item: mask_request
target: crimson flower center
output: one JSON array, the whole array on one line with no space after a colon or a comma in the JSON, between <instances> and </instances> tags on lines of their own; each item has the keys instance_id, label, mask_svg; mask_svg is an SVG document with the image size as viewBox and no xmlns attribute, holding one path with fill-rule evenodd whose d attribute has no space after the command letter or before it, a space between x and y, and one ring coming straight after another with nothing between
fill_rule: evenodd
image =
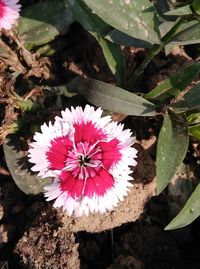
<instances>
[{"instance_id":1,"label":"crimson flower center","mask_svg":"<svg viewBox=\"0 0 200 269\"><path fill-rule=\"evenodd\" d=\"M98 146L98 143L92 145L91 146L89 142L79 142L70 150L69 151L66 159L65 166L64 170L69 171L71 172L73 176L81 180L84 180L88 178L88 177L93 178L97 173L102 165L102 155L100 146Z\"/></svg>"}]
</instances>

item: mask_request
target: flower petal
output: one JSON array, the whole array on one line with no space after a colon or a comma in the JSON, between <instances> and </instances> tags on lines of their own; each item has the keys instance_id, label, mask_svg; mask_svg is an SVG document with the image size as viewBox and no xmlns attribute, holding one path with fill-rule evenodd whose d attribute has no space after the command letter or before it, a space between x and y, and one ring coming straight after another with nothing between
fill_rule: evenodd
<instances>
[{"instance_id":1,"label":"flower petal","mask_svg":"<svg viewBox=\"0 0 200 269\"><path fill-rule=\"evenodd\" d=\"M110 141L106 142L99 142L99 146L101 147L102 151L102 163L104 168L108 170L111 166L116 164L121 158L121 154L119 148L119 140L115 138Z\"/></svg>"},{"instance_id":2,"label":"flower petal","mask_svg":"<svg viewBox=\"0 0 200 269\"><path fill-rule=\"evenodd\" d=\"M104 133L102 129L98 128L91 122L83 122L79 123L75 123L73 126L75 130L74 139L74 140L76 143L80 142L87 141L91 144L93 144L97 142L106 138L106 134Z\"/></svg>"},{"instance_id":3,"label":"flower petal","mask_svg":"<svg viewBox=\"0 0 200 269\"><path fill-rule=\"evenodd\" d=\"M47 159L49 163L49 168L53 170L62 169L65 167L66 156L67 156L69 150L72 149L72 144L73 144L71 140L69 140L68 136L64 136L56 138L55 139L51 141L51 145L48 149L46 153Z\"/></svg>"},{"instance_id":4,"label":"flower petal","mask_svg":"<svg viewBox=\"0 0 200 269\"><path fill-rule=\"evenodd\" d=\"M17 3L20 1L16 0L0 0L0 29L3 28L8 30L11 29L12 26L19 17L19 12L21 8L21 5Z\"/></svg>"}]
</instances>

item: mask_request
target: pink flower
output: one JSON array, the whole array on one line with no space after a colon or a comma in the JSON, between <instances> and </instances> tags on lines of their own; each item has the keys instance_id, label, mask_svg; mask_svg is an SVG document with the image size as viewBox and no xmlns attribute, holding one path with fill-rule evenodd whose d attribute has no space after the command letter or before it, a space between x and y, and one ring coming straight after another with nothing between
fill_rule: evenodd
<instances>
[{"instance_id":1,"label":"pink flower","mask_svg":"<svg viewBox=\"0 0 200 269\"><path fill-rule=\"evenodd\" d=\"M112 121L110 116L101 117L103 111L99 108L95 111L94 107L87 105L84 110L80 107L73 108L62 111L62 117L56 117L54 124L50 123L41 126L41 133L37 132L34 136L35 142L32 142L29 151L29 161L35 164L32 168L32 171L39 171L39 176L46 177L54 177L53 183L45 187L47 200L51 200L55 199L54 207L62 207L70 215L81 216L83 213L87 215L91 212L99 212L103 213L107 210L111 210L126 195L131 184L132 177L130 177L131 170L129 166L134 166L138 163L135 160L137 152L131 145L136 141L129 129L123 131L123 125Z\"/></svg>"},{"instance_id":2,"label":"pink flower","mask_svg":"<svg viewBox=\"0 0 200 269\"><path fill-rule=\"evenodd\" d=\"M18 0L0 0L0 29L2 29L3 28L7 30L11 29L12 26L19 17L19 13L21 6L22 5L18 4Z\"/></svg>"}]
</instances>

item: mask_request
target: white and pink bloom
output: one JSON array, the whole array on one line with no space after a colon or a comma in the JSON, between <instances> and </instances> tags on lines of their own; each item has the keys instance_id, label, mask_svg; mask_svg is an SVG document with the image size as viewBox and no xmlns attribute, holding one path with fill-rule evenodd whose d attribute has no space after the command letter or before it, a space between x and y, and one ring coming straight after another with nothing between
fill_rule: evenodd
<instances>
[{"instance_id":1,"label":"white and pink bloom","mask_svg":"<svg viewBox=\"0 0 200 269\"><path fill-rule=\"evenodd\" d=\"M18 0L0 0L0 30L3 28L7 30L11 29L13 24L15 24L16 21L19 17L19 13L22 5L18 4Z\"/></svg>"},{"instance_id":2,"label":"white and pink bloom","mask_svg":"<svg viewBox=\"0 0 200 269\"><path fill-rule=\"evenodd\" d=\"M99 212L103 213L107 210L113 209L126 195L131 184L132 177L130 175L132 171L129 166L134 166L137 164L136 159L137 150L130 146L136 141L129 129L123 130L123 125L112 121L110 116L101 117L102 111L99 107L96 111L92 106L86 105L84 110L80 107L67 109L61 113L63 117L56 117L54 123L44 124L41 128L41 133L37 132L34 136L35 142L31 143L29 151L29 161L35 164L32 168L32 171L37 171L39 176L46 177L54 177L53 183L45 187L47 200L51 200L55 199L54 207L62 207L70 215L80 216L84 214L88 215L91 212Z\"/></svg>"}]
</instances>

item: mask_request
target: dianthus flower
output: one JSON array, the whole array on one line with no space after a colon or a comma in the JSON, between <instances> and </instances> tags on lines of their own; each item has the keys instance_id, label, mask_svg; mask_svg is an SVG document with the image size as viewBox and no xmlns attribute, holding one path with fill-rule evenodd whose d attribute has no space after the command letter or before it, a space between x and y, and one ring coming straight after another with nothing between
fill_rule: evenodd
<instances>
[{"instance_id":1,"label":"dianthus flower","mask_svg":"<svg viewBox=\"0 0 200 269\"><path fill-rule=\"evenodd\" d=\"M95 110L92 106L86 105L83 111L82 107L71 108L61 112L62 117L56 117L54 123L45 124L41 126L41 133L36 132L33 138L36 141L31 143L28 156L30 162L36 164L32 167L32 171L39 172L38 176L47 177L53 177L54 181L49 185L45 187L46 192L45 195L48 201L55 199L54 207L62 207L70 215L80 216L84 214L88 215L91 212L99 212L103 213L107 210L113 209L126 195L131 184L132 177L129 175L132 171L129 166L134 166L137 164L136 159L137 150L130 146L136 141L129 129L123 130L123 125L112 121L110 116L101 117L102 113L102 109Z\"/></svg>"},{"instance_id":2,"label":"dianthus flower","mask_svg":"<svg viewBox=\"0 0 200 269\"><path fill-rule=\"evenodd\" d=\"M19 17L19 13L21 6L22 5L18 4L18 0L0 0L0 30L3 28L7 30L11 29L12 26Z\"/></svg>"}]
</instances>

